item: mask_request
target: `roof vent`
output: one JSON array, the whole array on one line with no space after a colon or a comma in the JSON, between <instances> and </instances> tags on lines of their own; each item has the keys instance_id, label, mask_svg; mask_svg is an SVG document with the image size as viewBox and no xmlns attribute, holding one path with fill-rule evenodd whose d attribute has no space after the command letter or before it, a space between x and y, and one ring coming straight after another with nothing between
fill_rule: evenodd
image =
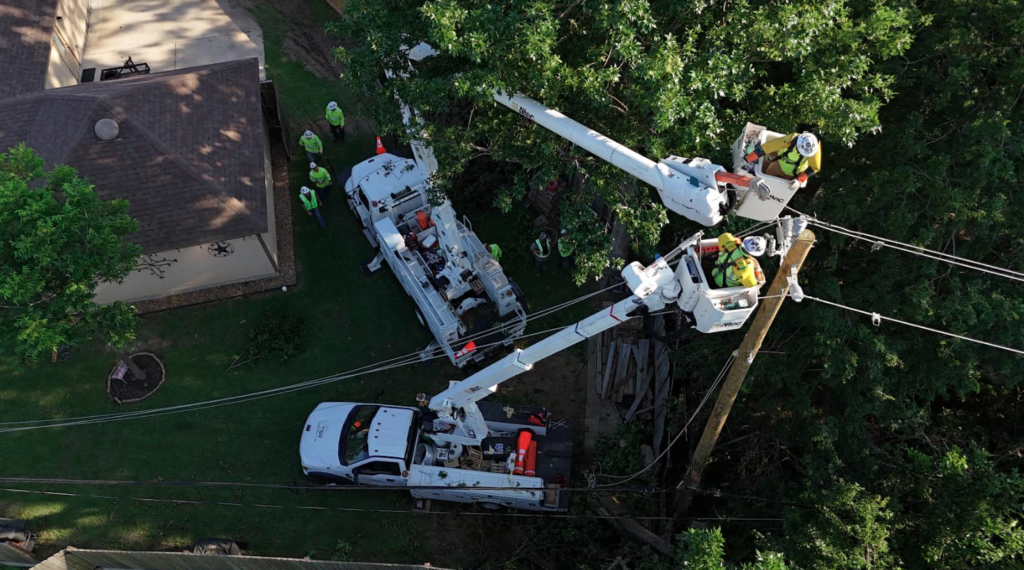
<instances>
[{"instance_id":1,"label":"roof vent","mask_svg":"<svg viewBox=\"0 0 1024 570\"><path fill-rule=\"evenodd\" d=\"M119 125L115 120L108 118L103 118L96 122L94 129L95 133L100 140L109 141L116 139L119 133Z\"/></svg>"}]
</instances>

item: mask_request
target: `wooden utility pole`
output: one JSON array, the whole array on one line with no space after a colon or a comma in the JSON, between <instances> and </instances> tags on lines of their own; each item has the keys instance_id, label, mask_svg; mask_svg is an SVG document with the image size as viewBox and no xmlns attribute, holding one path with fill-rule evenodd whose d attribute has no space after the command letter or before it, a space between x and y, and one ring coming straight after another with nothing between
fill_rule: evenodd
<instances>
[{"instance_id":1,"label":"wooden utility pole","mask_svg":"<svg viewBox=\"0 0 1024 570\"><path fill-rule=\"evenodd\" d=\"M677 486L678 496L676 508L676 517L684 517L688 511L693 497L693 489L699 485L703 471L720 434L752 362L790 289L788 278L792 275L792 267L799 272L815 240L815 234L806 228L799 235L786 255L761 306L740 346L739 351L728 372L700 440L695 450L688 470L682 482Z\"/></svg>"}]
</instances>

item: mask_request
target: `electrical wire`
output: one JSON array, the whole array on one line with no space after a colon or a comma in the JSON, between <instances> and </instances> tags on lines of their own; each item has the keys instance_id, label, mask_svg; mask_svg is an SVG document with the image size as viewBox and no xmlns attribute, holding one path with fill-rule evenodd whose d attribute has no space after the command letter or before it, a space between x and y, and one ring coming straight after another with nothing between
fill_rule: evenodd
<instances>
[{"instance_id":1,"label":"electrical wire","mask_svg":"<svg viewBox=\"0 0 1024 570\"><path fill-rule=\"evenodd\" d=\"M594 483L594 479L588 475L588 482L592 488L607 488L622 484L634 479L642 474L658 463L668 452L671 448L684 434L725 376L730 366L738 355L738 351L734 351L727 360L717 377L710 387L697 407L682 429L656 458L643 468L629 476L600 475L605 478L624 479L619 483L599 484Z\"/></svg>"},{"instance_id":2,"label":"electrical wire","mask_svg":"<svg viewBox=\"0 0 1024 570\"><path fill-rule=\"evenodd\" d=\"M997 344L921 325L881 315L877 313L847 306L842 304L812 296L804 295L803 298L834 307L857 313L871 317L873 321L887 321L954 338L990 347L1022 355L1024 355L1024 350Z\"/></svg>"},{"instance_id":3,"label":"electrical wire","mask_svg":"<svg viewBox=\"0 0 1024 570\"><path fill-rule=\"evenodd\" d=\"M485 517L544 518L563 519L581 518L600 519L665 520L673 520L672 517L625 516L611 515L581 515L561 513L540 514L536 513L459 511L422 511L416 512L406 509L393 509L292 505L180 499L169 499L142 497L122 497L110 495L91 494L12 488L0 488L2 492L21 494L32 494L49 496L85 498L118 501L125 500L146 503L157 503L181 505L258 508L271 509L294 509L298 510L371 513L386 514ZM724 521L783 521L784 519L718 517L720 518L695 518L691 520Z\"/></svg>"},{"instance_id":4,"label":"electrical wire","mask_svg":"<svg viewBox=\"0 0 1024 570\"><path fill-rule=\"evenodd\" d=\"M787 206L788 209L807 219L809 223L826 230L855 239L869 242L878 247L885 247L961 267L1020 282L1024 282L1024 273L1005 268L971 260L951 254L903 242L869 234L826 222L804 214Z\"/></svg>"}]
</instances>

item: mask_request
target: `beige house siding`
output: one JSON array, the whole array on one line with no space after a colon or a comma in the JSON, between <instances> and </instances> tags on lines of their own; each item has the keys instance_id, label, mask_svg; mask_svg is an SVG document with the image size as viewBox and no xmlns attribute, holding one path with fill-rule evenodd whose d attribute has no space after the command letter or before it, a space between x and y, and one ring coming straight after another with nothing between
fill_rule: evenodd
<instances>
[{"instance_id":1,"label":"beige house siding","mask_svg":"<svg viewBox=\"0 0 1024 570\"><path fill-rule=\"evenodd\" d=\"M89 0L60 0L56 9L56 19L53 33L50 39L51 49L45 87L48 89L78 84L81 73L81 63L85 48L89 15Z\"/></svg>"},{"instance_id":2,"label":"beige house siding","mask_svg":"<svg viewBox=\"0 0 1024 570\"><path fill-rule=\"evenodd\" d=\"M247 236L241 238L143 255L135 271L120 283L103 283L97 288L94 301L103 304L119 301L131 302L157 298L217 286L274 276L277 272L264 245L267 241L259 236Z\"/></svg>"},{"instance_id":3,"label":"beige house siding","mask_svg":"<svg viewBox=\"0 0 1024 570\"><path fill-rule=\"evenodd\" d=\"M278 257L274 188L270 131L264 117L263 124L264 168L265 176L268 229L267 233L261 234L267 247L270 256L276 268L279 262Z\"/></svg>"}]
</instances>

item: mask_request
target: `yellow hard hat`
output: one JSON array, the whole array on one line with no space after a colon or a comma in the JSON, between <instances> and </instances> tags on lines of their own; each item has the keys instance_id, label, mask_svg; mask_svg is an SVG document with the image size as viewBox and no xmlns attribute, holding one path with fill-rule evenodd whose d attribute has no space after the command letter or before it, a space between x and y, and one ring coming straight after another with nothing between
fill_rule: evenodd
<instances>
[{"instance_id":1,"label":"yellow hard hat","mask_svg":"<svg viewBox=\"0 0 1024 570\"><path fill-rule=\"evenodd\" d=\"M734 237L731 233L722 233L718 238L718 244L720 248L726 248L727 245L732 244L734 247L740 244L739 240Z\"/></svg>"}]
</instances>

